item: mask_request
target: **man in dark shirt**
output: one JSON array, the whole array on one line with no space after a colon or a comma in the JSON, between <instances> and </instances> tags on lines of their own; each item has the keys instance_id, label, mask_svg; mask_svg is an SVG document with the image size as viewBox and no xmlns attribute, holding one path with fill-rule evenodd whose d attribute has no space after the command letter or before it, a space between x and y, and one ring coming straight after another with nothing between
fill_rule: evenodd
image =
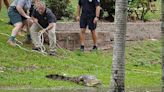
<instances>
[{"instance_id":1,"label":"man in dark shirt","mask_svg":"<svg viewBox=\"0 0 164 92\"><path fill-rule=\"evenodd\" d=\"M37 9L35 10L34 11L32 15L33 23L32 27L30 29L31 36L33 43L35 47L34 46L33 50L40 50L41 46L41 44L38 32L40 31L44 31L48 32L49 41L50 47L49 45L50 51L49 55L50 54L51 55L55 55L56 43L56 36L55 32L56 28L56 18L55 16L50 9L46 8L45 4L43 2L39 2L37 5Z\"/></svg>"},{"instance_id":2,"label":"man in dark shirt","mask_svg":"<svg viewBox=\"0 0 164 92\"><path fill-rule=\"evenodd\" d=\"M95 31L96 29L98 19L99 21L100 7L100 0L79 0L77 10L77 15L76 20L79 21L80 21L80 26L81 30L80 37L80 41L81 45L80 50L83 51L84 51L84 46L85 34L86 28L88 25L88 29L90 29L92 34L93 44L94 42L93 49L93 50L97 50L97 36ZM82 14L81 12L82 10ZM80 15L81 13L81 17Z\"/></svg>"}]
</instances>

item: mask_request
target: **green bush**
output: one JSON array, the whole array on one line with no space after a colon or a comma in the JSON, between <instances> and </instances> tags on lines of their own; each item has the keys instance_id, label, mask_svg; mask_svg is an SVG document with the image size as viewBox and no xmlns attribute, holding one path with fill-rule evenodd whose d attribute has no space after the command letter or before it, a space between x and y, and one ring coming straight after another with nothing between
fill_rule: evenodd
<instances>
[{"instance_id":1,"label":"green bush","mask_svg":"<svg viewBox=\"0 0 164 92\"><path fill-rule=\"evenodd\" d=\"M149 7L149 3L148 0L129 0L129 10L130 12L134 12L137 17L137 19L145 21L145 18L144 18L146 14L147 14L150 9Z\"/></svg>"},{"instance_id":2,"label":"green bush","mask_svg":"<svg viewBox=\"0 0 164 92\"><path fill-rule=\"evenodd\" d=\"M63 17L70 18L68 19L73 18L73 14L74 10L70 2L70 0L46 0L46 3L47 5L52 11L56 16L58 20L61 20Z\"/></svg>"},{"instance_id":3,"label":"green bush","mask_svg":"<svg viewBox=\"0 0 164 92\"><path fill-rule=\"evenodd\" d=\"M153 7L149 7L152 5L150 5L153 1L156 2L156 0L152 0L152 2L151 2L148 0L128 0L128 15L130 19L130 16L134 16L134 13L138 20L146 21L144 20L146 20L145 17L149 11L153 12L153 14L155 10L153 10ZM114 22L115 8L115 0L101 0L101 6L103 10L103 12L107 12L108 13L104 16L104 13L102 17L105 17L104 19L112 22L113 20ZM156 8L155 6L154 9Z\"/></svg>"},{"instance_id":4,"label":"green bush","mask_svg":"<svg viewBox=\"0 0 164 92\"><path fill-rule=\"evenodd\" d=\"M101 0L101 6L103 10L103 12L107 12L107 16L102 16L106 18L104 19L107 20L111 22L115 21L114 20L115 6L115 0ZM102 14L101 13L101 15L102 15Z\"/></svg>"}]
</instances>

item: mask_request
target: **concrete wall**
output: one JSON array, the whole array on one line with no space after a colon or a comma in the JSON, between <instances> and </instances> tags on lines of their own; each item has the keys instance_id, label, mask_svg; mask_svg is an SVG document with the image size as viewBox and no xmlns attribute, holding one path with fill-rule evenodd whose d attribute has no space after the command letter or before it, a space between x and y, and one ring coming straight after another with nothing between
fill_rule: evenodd
<instances>
[{"instance_id":1,"label":"concrete wall","mask_svg":"<svg viewBox=\"0 0 164 92\"><path fill-rule=\"evenodd\" d=\"M139 22L137 23L128 23L127 25L127 29L126 40L129 41L145 40L150 39L159 39L161 34L160 28L161 24L160 22ZM60 46L71 50L78 49L80 47L79 36L80 31L79 24L76 22L68 23L69 22L65 23L57 23L57 41ZM114 38L114 34L115 28L114 23L104 23L100 22L102 23L98 23L97 31L98 37L98 43L99 49L108 49L112 47L112 45ZM86 50L88 50L92 48L93 44L90 32L91 31L87 30L86 35L86 40L85 44Z\"/></svg>"}]
</instances>

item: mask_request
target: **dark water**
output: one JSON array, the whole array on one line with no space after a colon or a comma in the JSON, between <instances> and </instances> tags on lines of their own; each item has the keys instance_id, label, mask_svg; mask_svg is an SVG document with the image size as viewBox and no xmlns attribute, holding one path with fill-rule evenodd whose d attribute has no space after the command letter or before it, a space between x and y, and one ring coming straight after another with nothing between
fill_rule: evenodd
<instances>
[{"instance_id":1,"label":"dark water","mask_svg":"<svg viewBox=\"0 0 164 92\"><path fill-rule=\"evenodd\" d=\"M77 88L79 89L75 88L67 88L69 89L65 88L52 88L42 89L44 88L39 89L35 88L37 89L13 89L15 88L3 89L1 87L0 92L108 92L109 89L107 88ZM150 87L152 88L132 88L126 89L126 92L161 92L161 87L152 87L154 88Z\"/></svg>"}]
</instances>

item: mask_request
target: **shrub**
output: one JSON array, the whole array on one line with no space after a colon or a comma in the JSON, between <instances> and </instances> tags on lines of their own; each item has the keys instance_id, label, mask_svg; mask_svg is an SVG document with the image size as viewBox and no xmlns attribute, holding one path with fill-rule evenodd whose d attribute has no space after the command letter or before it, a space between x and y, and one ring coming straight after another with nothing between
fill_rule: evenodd
<instances>
[{"instance_id":1,"label":"shrub","mask_svg":"<svg viewBox=\"0 0 164 92\"><path fill-rule=\"evenodd\" d=\"M105 16L105 20L107 20L111 22L115 21L114 20L115 6L115 0L101 0L101 6L103 10L103 12L107 12L107 14L109 15Z\"/></svg>"},{"instance_id":2,"label":"shrub","mask_svg":"<svg viewBox=\"0 0 164 92\"><path fill-rule=\"evenodd\" d=\"M156 11L156 7L155 4L156 0L128 0L128 15L131 16L135 16L132 14L136 14L134 15L138 18L137 19L145 21L145 16L148 12L149 11L153 12ZM101 0L101 7L102 7L104 12L107 12L108 16L106 16L105 20L112 21L110 22L114 21L115 5L115 0Z\"/></svg>"},{"instance_id":3,"label":"shrub","mask_svg":"<svg viewBox=\"0 0 164 92\"><path fill-rule=\"evenodd\" d=\"M73 14L74 10L70 2L70 0L46 0L46 3L47 5L52 11L56 16L58 20L61 20L62 17L73 18Z\"/></svg>"}]
</instances>

